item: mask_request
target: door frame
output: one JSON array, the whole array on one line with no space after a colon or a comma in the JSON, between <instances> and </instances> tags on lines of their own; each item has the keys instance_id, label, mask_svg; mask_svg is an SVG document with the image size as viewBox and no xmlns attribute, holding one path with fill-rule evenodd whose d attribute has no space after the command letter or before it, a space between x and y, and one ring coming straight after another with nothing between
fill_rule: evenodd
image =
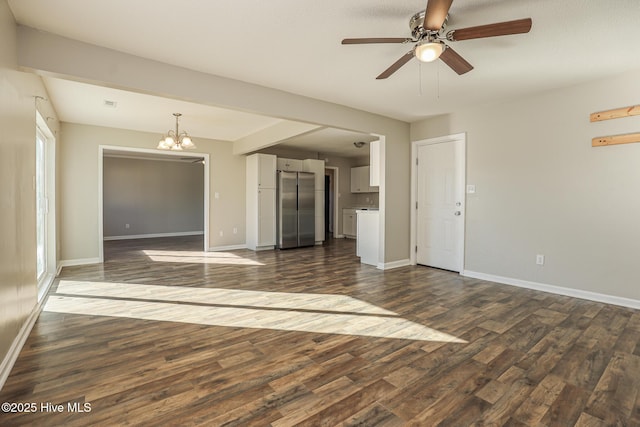
<instances>
[{"instance_id":1,"label":"door frame","mask_svg":"<svg viewBox=\"0 0 640 427\"><path fill-rule=\"evenodd\" d=\"M459 236L458 245L460 264L458 269L461 274L464 270L465 258L466 210L466 133L458 133L434 138L430 138L416 141L412 141L411 154L411 183L410 228L410 259L411 265L417 265L417 259L416 253L417 243L417 216L416 212L418 199L417 194L417 171L418 147L423 146L444 143L461 142L463 149L463 154L457 166L462 172L462 178L458 189L463 196L461 211L463 219L462 234Z\"/></svg>"},{"instance_id":2,"label":"door frame","mask_svg":"<svg viewBox=\"0 0 640 427\"><path fill-rule=\"evenodd\" d=\"M204 245L203 252L209 251L209 216L210 196L209 192L210 172L210 158L208 153L196 152L191 151L187 152L179 151L163 151L156 149L151 149L122 146L100 145L98 147L98 255L99 263L104 263L104 229L103 206L104 201L103 182L104 178L103 173L104 151L113 151L130 152L135 158L135 154L148 154L159 155L169 157L187 156L200 157L204 157L204 192L203 196L204 204L203 214L204 220Z\"/></svg>"},{"instance_id":3,"label":"door frame","mask_svg":"<svg viewBox=\"0 0 640 427\"><path fill-rule=\"evenodd\" d=\"M338 228L339 221L339 191L338 193L339 185L339 168L335 166L325 166L325 170L329 169L333 171L333 175L332 186L334 203L333 204L333 238L340 238L345 236L338 233L339 227ZM326 235L326 229L325 232Z\"/></svg>"}]
</instances>

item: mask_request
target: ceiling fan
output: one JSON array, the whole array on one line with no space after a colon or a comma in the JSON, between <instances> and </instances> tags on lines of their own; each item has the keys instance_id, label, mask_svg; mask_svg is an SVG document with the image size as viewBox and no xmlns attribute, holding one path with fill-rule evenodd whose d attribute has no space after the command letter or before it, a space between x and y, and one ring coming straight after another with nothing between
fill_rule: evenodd
<instances>
[{"instance_id":1,"label":"ceiling fan","mask_svg":"<svg viewBox=\"0 0 640 427\"><path fill-rule=\"evenodd\" d=\"M416 13L410 20L412 38L349 38L341 40L343 45L352 44L399 43L416 43L413 48L379 75L375 79L386 79L414 57L423 62L430 62L439 58L459 75L472 71L473 66L451 48L444 40L451 42L474 39L515 34L528 33L532 25L531 18L517 20L452 30L445 34L449 10L453 0L428 0L426 10Z\"/></svg>"}]
</instances>

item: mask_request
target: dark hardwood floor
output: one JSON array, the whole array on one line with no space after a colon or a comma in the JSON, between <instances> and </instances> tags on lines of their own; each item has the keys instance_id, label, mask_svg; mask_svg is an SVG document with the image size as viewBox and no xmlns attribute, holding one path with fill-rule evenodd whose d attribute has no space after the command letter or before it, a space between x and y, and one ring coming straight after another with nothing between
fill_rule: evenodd
<instances>
[{"instance_id":1,"label":"dark hardwood floor","mask_svg":"<svg viewBox=\"0 0 640 427\"><path fill-rule=\"evenodd\" d=\"M429 426L640 426L640 311L491 283L425 267L405 267L384 272L356 262L354 242L341 240L319 247L283 251L204 253L198 237L107 242L105 264L64 268L0 395L0 402L30 403L19 413L0 413L0 425L75 426L100 425L187 425L288 426L292 425Z\"/></svg>"}]
</instances>

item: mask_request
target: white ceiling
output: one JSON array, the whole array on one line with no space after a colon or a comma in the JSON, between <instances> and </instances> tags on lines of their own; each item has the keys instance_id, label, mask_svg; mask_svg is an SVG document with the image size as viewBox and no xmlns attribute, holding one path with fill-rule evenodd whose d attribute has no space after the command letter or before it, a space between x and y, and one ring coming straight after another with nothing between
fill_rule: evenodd
<instances>
[{"instance_id":1,"label":"white ceiling","mask_svg":"<svg viewBox=\"0 0 640 427\"><path fill-rule=\"evenodd\" d=\"M49 95L61 120L69 122L150 132L156 132L160 135L175 127L175 118L172 113L181 113L179 124L181 131L186 130L192 136L227 141L234 141L283 121L278 119L188 102L110 88L56 78L43 77ZM104 101L112 101L116 103L115 107L106 106Z\"/></svg>"},{"instance_id":2,"label":"white ceiling","mask_svg":"<svg viewBox=\"0 0 640 427\"><path fill-rule=\"evenodd\" d=\"M476 68L460 77L441 62L420 65L417 60L412 60L387 80L375 80L376 76L409 50L408 45L340 45L341 39L348 37L409 37L409 17L425 8L426 0L354 0L347 1L251 0L237 1L165 0L8 0L18 23L56 34L183 67L279 89L388 116L409 122L475 105L492 103L640 68L637 43L640 38L640 0L454 0L450 13L449 29L459 28L529 17L534 21L529 34L455 42L451 46ZM46 85L62 120L78 122L96 120L107 126L149 130L143 122L154 126L153 131L163 132L172 126L172 112L181 111L187 127L187 110L195 115L188 131L195 133L201 125L220 128L218 139L229 139L258 130L275 119L243 114L238 116L213 108L184 103L153 107L162 120L141 113L152 99L140 94L121 94L123 101L117 105L127 113L112 119L102 106L78 108L70 100L115 97L114 90L48 79ZM248 127L233 127L234 120L239 120ZM67 90L75 92L73 97L64 94Z\"/></svg>"}]
</instances>

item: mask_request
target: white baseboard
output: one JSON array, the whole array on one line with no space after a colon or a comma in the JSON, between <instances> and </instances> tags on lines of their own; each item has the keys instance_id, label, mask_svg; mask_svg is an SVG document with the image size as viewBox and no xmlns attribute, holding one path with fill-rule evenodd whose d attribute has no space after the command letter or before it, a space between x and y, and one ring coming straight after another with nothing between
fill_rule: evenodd
<instances>
[{"instance_id":1,"label":"white baseboard","mask_svg":"<svg viewBox=\"0 0 640 427\"><path fill-rule=\"evenodd\" d=\"M638 300L577 289L563 287L511 278L465 270L459 274L468 277L514 286L577 298L637 309L640 309L640 300Z\"/></svg>"},{"instance_id":2,"label":"white baseboard","mask_svg":"<svg viewBox=\"0 0 640 427\"><path fill-rule=\"evenodd\" d=\"M56 272L55 277L59 276L62 270L62 266L63 267L61 263L59 262Z\"/></svg>"},{"instance_id":3,"label":"white baseboard","mask_svg":"<svg viewBox=\"0 0 640 427\"><path fill-rule=\"evenodd\" d=\"M97 257L95 258L74 259L68 260L61 260L60 263L60 267L76 266L81 265L95 264L100 263L100 259Z\"/></svg>"},{"instance_id":4,"label":"white baseboard","mask_svg":"<svg viewBox=\"0 0 640 427\"><path fill-rule=\"evenodd\" d=\"M168 237L192 236L197 235L203 235L205 231L192 231L190 232L180 232L162 233L146 234L132 235L110 236L104 236L103 239L105 241L118 240L141 239L149 238Z\"/></svg>"},{"instance_id":5,"label":"white baseboard","mask_svg":"<svg viewBox=\"0 0 640 427\"><path fill-rule=\"evenodd\" d=\"M334 235L334 238L337 239L344 239L345 237L345 235L341 234L337 234L339 235Z\"/></svg>"},{"instance_id":6,"label":"white baseboard","mask_svg":"<svg viewBox=\"0 0 640 427\"><path fill-rule=\"evenodd\" d=\"M247 249L247 245L245 244L240 244L236 245L219 246L208 248L208 252L229 251L234 250Z\"/></svg>"},{"instance_id":7,"label":"white baseboard","mask_svg":"<svg viewBox=\"0 0 640 427\"><path fill-rule=\"evenodd\" d=\"M0 391L5 383L18 357L20 352L24 345L42 309L42 305L38 302L34 307L15 338L12 343L6 355L0 364Z\"/></svg>"},{"instance_id":8,"label":"white baseboard","mask_svg":"<svg viewBox=\"0 0 640 427\"><path fill-rule=\"evenodd\" d=\"M409 259L403 259L405 260L401 260L385 263L378 263L377 268L382 270L386 270L403 267L411 265L411 263Z\"/></svg>"}]
</instances>

